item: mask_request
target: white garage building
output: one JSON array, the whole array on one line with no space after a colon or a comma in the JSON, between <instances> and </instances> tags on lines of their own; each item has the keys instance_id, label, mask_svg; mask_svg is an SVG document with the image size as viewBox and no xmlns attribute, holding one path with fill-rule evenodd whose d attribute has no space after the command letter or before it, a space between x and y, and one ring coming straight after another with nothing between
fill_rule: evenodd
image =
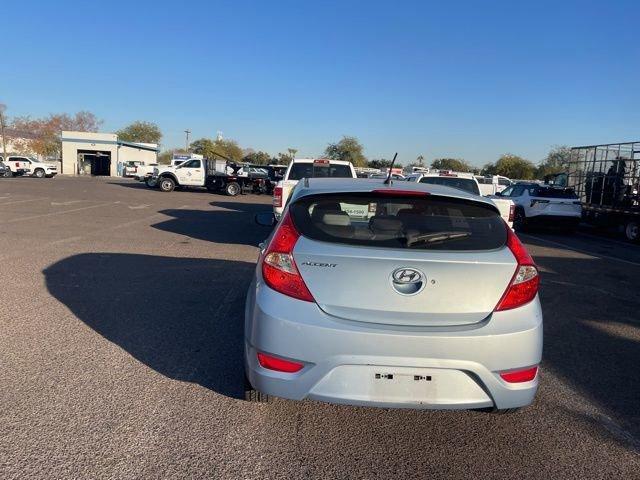
<instances>
[{"instance_id":1,"label":"white garage building","mask_svg":"<svg viewBox=\"0 0 640 480\"><path fill-rule=\"evenodd\" d=\"M97 133L70 131L62 131L62 157L61 174L76 175L122 176L124 162L137 161L144 164L157 163L158 144L126 142L119 140L116 134L110 133Z\"/></svg>"}]
</instances>

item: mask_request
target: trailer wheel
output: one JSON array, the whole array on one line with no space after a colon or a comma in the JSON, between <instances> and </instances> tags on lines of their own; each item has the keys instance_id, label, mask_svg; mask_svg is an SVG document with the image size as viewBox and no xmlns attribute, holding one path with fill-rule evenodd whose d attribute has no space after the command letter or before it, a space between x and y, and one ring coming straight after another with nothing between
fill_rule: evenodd
<instances>
[{"instance_id":1,"label":"trailer wheel","mask_svg":"<svg viewBox=\"0 0 640 480\"><path fill-rule=\"evenodd\" d=\"M629 220L625 225L625 235L626 239L632 242L636 242L636 243L640 241L640 227L637 221Z\"/></svg>"},{"instance_id":2,"label":"trailer wheel","mask_svg":"<svg viewBox=\"0 0 640 480\"><path fill-rule=\"evenodd\" d=\"M225 189L225 193L230 196L236 196L241 192L241 188L239 184L235 182L231 182L226 185Z\"/></svg>"},{"instance_id":3,"label":"trailer wheel","mask_svg":"<svg viewBox=\"0 0 640 480\"><path fill-rule=\"evenodd\" d=\"M169 192L173 191L175 187L175 183L174 180L169 177L165 177L161 179L160 178L159 184L160 190L164 192Z\"/></svg>"}]
</instances>

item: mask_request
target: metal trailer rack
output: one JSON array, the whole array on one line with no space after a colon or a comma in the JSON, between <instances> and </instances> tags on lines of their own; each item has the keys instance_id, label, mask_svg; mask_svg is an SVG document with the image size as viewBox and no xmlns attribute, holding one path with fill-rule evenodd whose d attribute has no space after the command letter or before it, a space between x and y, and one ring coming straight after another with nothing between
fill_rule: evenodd
<instances>
[{"instance_id":1,"label":"metal trailer rack","mask_svg":"<svg viewBox=\"0 0 640 480\"><path fill-rule=\"evenodd\" d=\"M627 239L633 241L640 241L640 141L572 147L566 174L566 185L574 189L582 203L584 221L599 226L614 226L623 231Z\"/></svg>"}]
</instances>

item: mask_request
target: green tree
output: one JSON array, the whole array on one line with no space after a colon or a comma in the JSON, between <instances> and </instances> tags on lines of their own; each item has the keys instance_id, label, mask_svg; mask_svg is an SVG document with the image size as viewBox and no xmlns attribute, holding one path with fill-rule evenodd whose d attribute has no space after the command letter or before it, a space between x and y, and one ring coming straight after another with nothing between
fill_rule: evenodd
<instances>
[{"instance_id":1,"label":"green tree","mask_svg":"<svg viewBox=\"0 0 640 480\"><path fill-rule=\"evenodd\" d=\"M494 163L487 163L482 167L481 172L480 170L481 175L496 175L496 167Z\"/></svg>"},{"instance_id":2,"label":"green tree","mask_svg":"<svg viewBox=\"0 0 640 480\"><path fill-rule=\"evenodd\" d=\"M512 179L517 179L526 180L534 178L535 171L535 167L533 163L519 156L511 154L503 154L495 164L492 173L486 173L489 174L493 174L505 176Z\"/></svg>"},{"instance_id":3,"label":"green tree","mask_svg":"<svg viewBox=\"0 0 640 480\"><path fill-rule=\"evenodd\" d=\"M440 170L450 170L458 172L471 172L473 168L465 161L461 159L446 158L434 159L430 167Z\"/></svg>"},{"instance_id":4,"label":"green tree","mask_svg":"<svg viewBox=\"0 0 640 480\"><path fill-rule=\"evenodd\" d=\"M185 149L170 149L160 153L158 156L158 163L161 164L170 164L173 157L173 154L184 154L188 153L183 150Z\"/></svg>"},{"instance_id":5,"label":"green tree","mask_svg":"<svg viewBox=\"0 0 640 480\"><path fill-rule=\"evenodd\" d=\"M272 160L271 156L267 153L262 151L254 152L256 151L250 151L245 154L242 160L244 163L248 163L258 165L268 165Z\"/></svg>"},{"instance_id":6,"label":"green tree","mask_svg":"<svg viewBox=\"0 0 640 480\"><path fill-rule=\"evenodd\" d=\"M375 159L368 161L367 167L374 168L380 169L390 167L391 163L391 160L383 159Z\"/></svg>"},{"instance_id":7,"label":"green tree","mask_svg":"<svg viewBox=\"0 0 640 480\"><path fill-rule=\"evenodd\" d=\"M278 152L277 157L277 164L282 165L287 165L292 161L294 157L289 153Z\"/></svg>"},{"instance_id":8,"label":"green tree","mask_svg":"<svg viewBox=\"0 0 640 480\"><path fill-rule=\"evenodd\" d=\"M193 153L200 154L209 159L225 159L237 162L242 161L243 155L242 150L234 140L226 139L219 139L213 140L206 138L202 138L191 143L190 148Z\"/></svg>"},{"instance_id":9,"label":"green tree","mask_svg":"<svg viewBox=\"0 0 640 480\"><path fill-rule=\"evenodd\" d=\"M566 170L570 157L571 151L569 147L565 146L555 146L550 151L544 161L536 167L535 177L542 180L546 175L560 173Z\"/></svg>"},{"instance_id":10,"label":"green tree","mask_svg":"<svg viewBox=\"0 0 640 480\"><path fill-rule=\"evenodd\" d=\"M127 142L152 143L158 144L162 138L162 134L157 124L151 122L141 121L136 121L116 132L120 141L121 140Z\"/></svg>"},{"instance_id":11,"label":"green tree","mask_svg":"<svg viewBox=\"0 0 640 480\"><path fill-rule=\"evenodd\" d=\"M338 143L330 143L325 150L325 156L331 159L348 161L352 162L355 167L367 167L367 160L363 153L363 147L357 139L357 138L350 136L344 136Z\"/></svg>"}]
</instances>

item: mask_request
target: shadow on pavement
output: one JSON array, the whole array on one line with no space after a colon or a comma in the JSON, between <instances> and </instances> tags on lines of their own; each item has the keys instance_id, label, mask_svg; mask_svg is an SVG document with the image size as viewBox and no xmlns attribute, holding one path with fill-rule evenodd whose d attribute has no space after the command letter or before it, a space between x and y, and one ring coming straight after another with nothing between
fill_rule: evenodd
<instances>
[{"instance_id":1,"label":"shadow on pavement","mask_svg":"<svg viewBox=\"0 0 640 480\"><path fill-rule=\"evenodd\" d=\"M232 201L226 202L210 202L218 210L165 209L158 212L173 218L154 225L153 228L182 235L201 240L218 243L225 243L256 246L267 238L271 232L271 228L258 226L254 219L255 213L271 210L271 206L267 204L245 203Z\"/></svg>"},{"instance_id":2,"label":"shadow on pavement","mask_svg":"<svg viewBox=\"0 0 640 480\"><path fill-rule=\"evenodd\" d=\"M541 250L539 255L534 255L534 260L542 269L540 295L544 316L544 343L543 366L552 370L578 391L590 399L608 415L614 418L626 432L640 440L640 375L636 374L640 356L640 300L636 288L640 267L594 257L578 253L558 257L552 250ZM549 244L526 237L526 244L548 248ZM612 435L612 430L605 423L601 425L607 435ZM624 438L617 438L624 443L629 444Z\"/></svg>"},{"instance_id":3,"label":"shadow on pavement","mask_svg":"<svg viewBox=\"0 0 640 480\"><path fill-rule=\"evenodd\" d=\"M105 254L91 253L72 256L54 264L43 271L48 291L58 300L64 304L83 322L105 338L119 346L145 365L172 379L197 383L226 396L241 398L243 391L243 345L244 297L254 269L254 263L192 258L178 258L125 254Z\"/></svg>"}]
</instances>

